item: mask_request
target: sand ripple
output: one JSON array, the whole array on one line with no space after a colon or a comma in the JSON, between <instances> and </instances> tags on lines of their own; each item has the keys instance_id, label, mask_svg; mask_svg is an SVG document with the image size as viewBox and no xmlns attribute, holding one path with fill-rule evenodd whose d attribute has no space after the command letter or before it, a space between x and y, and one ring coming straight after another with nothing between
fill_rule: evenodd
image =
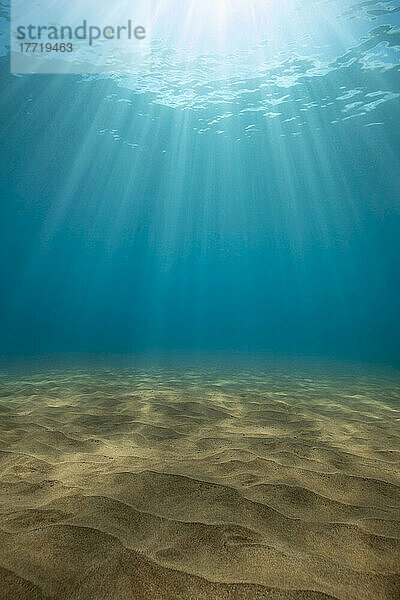
<instances>
[{"instance_id":1,"label":"sand ripple","mask_svg":"<svg viewBox=\"0 0 400 600\"><path fill-rule=\"evenodd\" d=\"M132 371L52 372L1 378L0 409L0 599L37 600L148 600L229 600L397 600L400 596L400 385L383 380L274 375L246 372L228 374L210 370L178 372L153 369Z\"/></svg>"}]
</instances>

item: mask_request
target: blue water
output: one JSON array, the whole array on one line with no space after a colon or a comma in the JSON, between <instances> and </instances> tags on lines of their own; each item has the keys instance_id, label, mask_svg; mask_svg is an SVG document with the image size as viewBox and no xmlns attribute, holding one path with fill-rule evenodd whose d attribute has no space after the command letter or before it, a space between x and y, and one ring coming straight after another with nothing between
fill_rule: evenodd
<instances>
[{"instance_id":1,"label":"blue water","mask_svg":"<svg viewBox=\"0 0 400 600\"><path fill-rule=\"evenodd\" d=\"M330 358L400 365L400 159L399 112L400 1L394 0L287 2L256 19L258 40L254 47L248 21L243 35L222 42L210 26L206 40L187 24L192 53L176 44L182 24L171 15L176 30L162 33L154 43L152 66L141 73L106 76L10 74L8 46L9 6L1 0L0 182L2 191L0 225L0 354L7 357L65 353L162 355L208 353ZM236 10L234 28L242 17Z\"/></svg>"}]
</instances>

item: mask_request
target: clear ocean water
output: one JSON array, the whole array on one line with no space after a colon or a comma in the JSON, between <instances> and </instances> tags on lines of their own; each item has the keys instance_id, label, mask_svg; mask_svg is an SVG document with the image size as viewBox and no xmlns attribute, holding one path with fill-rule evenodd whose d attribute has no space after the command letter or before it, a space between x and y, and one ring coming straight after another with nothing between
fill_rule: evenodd
<instances>
[{"instance_id":1,"label":"clear ocean water","mask_svg":"<svg viewBox=\"0 0 400 600\"><path fill-rule=\"evenodd\" d=\"M9 2L0 1L1 39L1 150L0 285L1 291L0 352L3 357L78 353L158 356L237 353L247 356L312 357L398 366L400 355L400 176L399 95L400 2L396 0L345 0L265 2L188 2L182 10L166 8L153 40L151 62L129 74L95 75L11 75L9 67Z\"/></svg>"}]
</instances>

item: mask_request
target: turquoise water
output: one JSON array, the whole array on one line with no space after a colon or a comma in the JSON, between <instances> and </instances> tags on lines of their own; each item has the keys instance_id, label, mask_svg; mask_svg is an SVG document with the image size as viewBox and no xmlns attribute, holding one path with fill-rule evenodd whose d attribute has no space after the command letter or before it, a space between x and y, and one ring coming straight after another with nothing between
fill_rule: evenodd
<instances>
[{"instance_id":1,"label":"turquoise water","mask_svg":"<svg viewBox=\"0 0 400 600\"><path fill-rule=\"evenodd\" d=\"M0 176L2 193L0 224L0 353L4 356L73 353L162 355L208 353L330 358L399 365L400 347L400 229L399 42L400 2L396 0L281 2L221 2L190 3L191 13L165 10L156 22L151 61L128 74L98 75L10 75L8 50L9 6L1 0Z\"/></svg>"}]
</instances>

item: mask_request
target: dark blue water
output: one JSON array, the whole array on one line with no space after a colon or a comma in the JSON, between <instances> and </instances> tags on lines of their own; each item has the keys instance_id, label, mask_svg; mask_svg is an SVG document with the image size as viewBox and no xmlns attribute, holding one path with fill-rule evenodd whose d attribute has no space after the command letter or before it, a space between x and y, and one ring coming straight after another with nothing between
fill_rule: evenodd
<instances>
[{"instance_id":1,"label":"dark blue water","mask_svg":"<svg viewBox=\"0 0 400 600\"><path fill-rule=\"evenodd\" d=\"M153 72L134 79L72 75L10 75L6 40L1 59L0 240L0 352L3 356L70 353L117 354L233 353L346 359L400 365L400 270L399 1L380 2L316 2L312 21L306 20L301 34L306 41L302 50L291 46L266 56L263 63L245 55L246 66L219 54L219 68L211 69L211 57L186 70L172 52ZM1 2L3 31L7 33L8 7Z\"/></svg>"}]
</instances>

